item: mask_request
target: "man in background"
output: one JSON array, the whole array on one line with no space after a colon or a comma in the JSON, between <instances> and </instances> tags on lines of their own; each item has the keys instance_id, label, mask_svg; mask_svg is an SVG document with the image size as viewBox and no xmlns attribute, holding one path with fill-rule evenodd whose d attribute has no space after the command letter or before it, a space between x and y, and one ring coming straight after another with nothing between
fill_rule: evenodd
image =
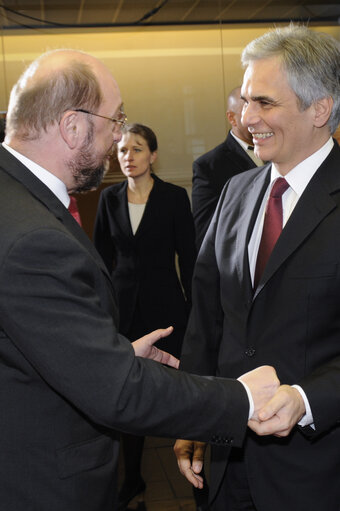
<instances>
[{"instance_id":1,"label":"man in background","mask_svg":"<svg viewBox=\"0 0 340 511\"><path fill-rule=\"evenodd\" d=\"M235 175L263 164L262 160L254 154L254 148L251 135L246 128L242 125L241 118L244 102L241 98L241 87L239 86L230 91L227 101L227 110L226 115L232 129L229 132L225 141L210 151L196 159L193 164L192 197L192 206L196 232L196 242L198 250L200 247L214 212L223 187L229 178Z\"/></svg>"}]
</instances>

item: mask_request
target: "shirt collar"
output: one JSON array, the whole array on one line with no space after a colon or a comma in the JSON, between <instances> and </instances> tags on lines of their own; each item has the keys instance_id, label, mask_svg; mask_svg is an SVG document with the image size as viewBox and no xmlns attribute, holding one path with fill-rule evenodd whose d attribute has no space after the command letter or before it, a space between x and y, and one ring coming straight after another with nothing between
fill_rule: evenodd
<instances>
[{"instance_id":1,"label":"shirt collar","mask_svg":"<svg viewBox=\"0 0 340 511\"><path fill-rule=\"evenodd\" d=\"M246 152L248 148L248 146L249 144L238 137L231 131L231 134L241 146Z\"/></svg>"},{"instance_id":2,"label":"shirt collar","mask_svg":"<svg viewBox=\"0 0 340 511\"><path fill-rule=\"evenodd\" d=\"M334 145L332 137L330 137L328 141L317 151L301 162L284 176L289 185L300 198L312 177L331 151ZM271 185L274 180L282 176L278 171L274 163L272 163L271 174Z\"/></svg>"},{"instance_id":3,"label":"shirt collar","mask_svg":"<svg viewBox=\"0 0 340 511\"><path fill-rule=\"evenodd\" d=\"M233 137L240 145L252 160L255 164L257 166L261 166L263 165L263 161L255 155L254 150L249 150L249 144L238 137L232 132L232 129L230 132Z\"/></svg>"},{"instance_id":4,"label":"shirt collar","mask_svg":"<svg viewBox=\"0 0 340 511\"><path fill-rule=\"evenodd\" d=\"M52 192L63 204L67 209L70 201L66 186L59 178L39 165L20 153L9 146L3 142L3 147L28 168L33 174L49 188Z\"/></svg>"}]
</instances>

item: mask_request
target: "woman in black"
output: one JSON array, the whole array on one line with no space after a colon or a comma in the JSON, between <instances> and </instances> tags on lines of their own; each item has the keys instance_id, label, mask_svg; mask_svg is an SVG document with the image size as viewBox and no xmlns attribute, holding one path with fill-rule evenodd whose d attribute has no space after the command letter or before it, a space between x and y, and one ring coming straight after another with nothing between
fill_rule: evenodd
<instances>
[{"instance_id":1,"label":"woman in black","mask_svg":"<svg viewBox=\"0 0 340 511\"><path fill-rule=\"evenodd\" d=\"M133 340L154 329L172 325L175 331L168 337L158 342L157 346L179 357L191 302L191 281L196 254L194 228L189 199L185 189L163 181L153 174L151 167L157 156L157 138L151 129L138 123L127 127L123 134L122 139L117 145L117 154L121 169L127 179L123 182L109 187L102 192L99 203L93 241L111 273L120 311L120 332ZM125 479L119 497L119 510L124 510L131 499L145 490L145 484L141 476L140 469L144 438L122 435L122 439L125 467ZM176 268L176 254L178 258L178 272ZM141 503L139 509L143 509Z\"/></svg>"}]
</instances>

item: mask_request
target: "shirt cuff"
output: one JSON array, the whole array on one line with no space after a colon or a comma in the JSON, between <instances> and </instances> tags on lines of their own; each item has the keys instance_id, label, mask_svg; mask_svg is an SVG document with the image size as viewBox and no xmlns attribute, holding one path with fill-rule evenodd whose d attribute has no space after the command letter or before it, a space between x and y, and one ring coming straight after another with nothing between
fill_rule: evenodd
<instances>
[{"instance_id":1,"label":"shirt cuff","mask_svg":"<svg viewBox=\"0 0 340 511\"><path fill-rule=\"evenodd\" d=\"M305 414L298 423L299 426L303 427L307 426L311 426L314 430L315 428L314 421L310 405L307 397L303 389L298 385L292 385L292 387L296 389L300 394L304 402L305 406L306 413Z\"/></svg>"},{"instance_id":2,"label":"shirt cuff","mask_svg":"<svg viewBox=\"0 0 340 511\"><path fill-rule=\"evenodd\" d=\"M248 420L250 420L254 413L255 408L254 405L254 401L250 390L246 383L245 384L242 380L238 380L244 387L247 393L249 402L249 411Z\"/></svg>"}]
</instances>

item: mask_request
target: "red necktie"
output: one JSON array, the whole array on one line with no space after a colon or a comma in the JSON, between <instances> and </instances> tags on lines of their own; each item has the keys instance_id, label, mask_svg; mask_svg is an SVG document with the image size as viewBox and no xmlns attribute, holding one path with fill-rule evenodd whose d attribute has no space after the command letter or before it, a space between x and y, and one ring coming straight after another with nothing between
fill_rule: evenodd
<instances>
[{"instance_id":1,"label":"red necktie","mask_svg":"<svg viewBox=\"0 0 340 511\"><path fill-rule=\"evenodd\" d=\"M70 203L68 209L71 214L78 223L80 225L82 225L79 211L77 204L76 198L72 196L68 196L70 197Z\"/></svg>"},{"instance_id":2,"label":"red necktie","mask_svg":"<svg viewBox=\"0 0 340 511\"><path fill-rule=\"evenodd\" d=\"M267 203L262 234L257 257L254 280L254 289L256 289L265 267L272 251L282 231L283 218L282 203L282 196L289 186L288 182L283 178L278 178L275 182L273 186Z\"/></svg>"}]
</instances>

